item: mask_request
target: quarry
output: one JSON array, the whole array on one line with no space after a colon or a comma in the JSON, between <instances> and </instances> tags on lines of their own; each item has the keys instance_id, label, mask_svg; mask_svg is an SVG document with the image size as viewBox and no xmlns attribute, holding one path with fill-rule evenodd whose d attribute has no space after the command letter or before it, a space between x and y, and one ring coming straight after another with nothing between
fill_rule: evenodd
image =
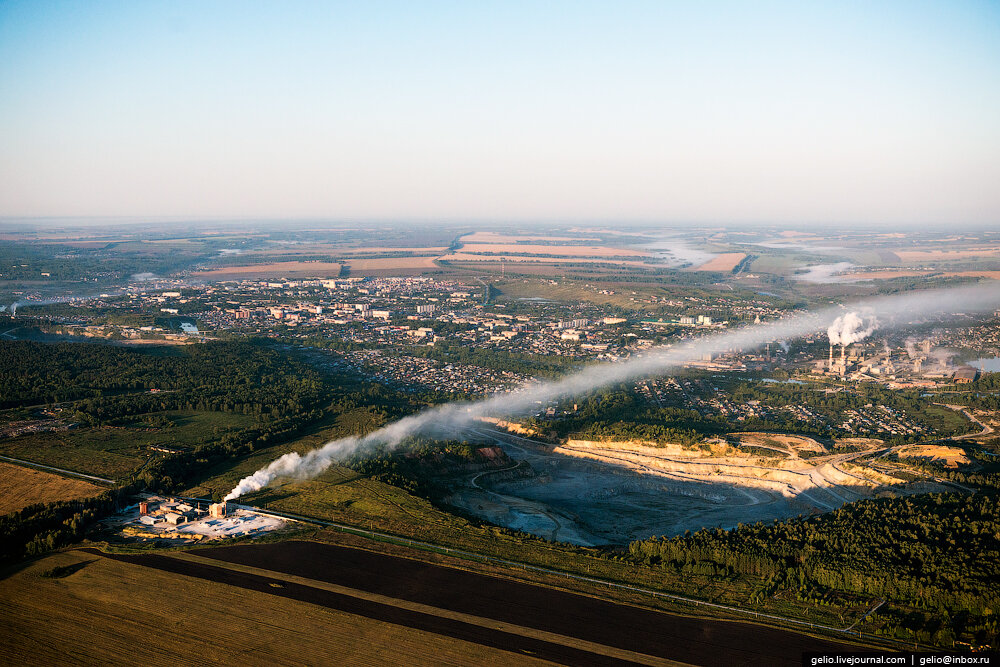
<instances>
[{"instance_id":1,"label":"quarry","mask_svg":"<svg viewBox=\"0 0 1000 667\"><path fill-rule=\"evenodd\" d=\"M477 474L445 499L450 505L494 523L551 539L583 545L619 544L656 535L672 536L704 528L732 528L736 525L832 511L852 501L884 495L903 495L947 490L941 482L906 475L894 476L895 469L884 462L884 456L898 448L885 448L880 441L857 438L836 442L833 448L807 436L754 433L734 434L736 446L722 440L696 448L635 442L600 442L571 439L562 444L550 445L493 428L476 428L474 434L502 448L513 459L521 462L517 468Z\"/></svg>"},{"instance_id":2,"label":"quarry","mask_svg":"<svg viewBox=\"0 0 1000 667\"><path fill-rule=\"evenodd\" d=\"M202 500L142 494L138 502L125 508L104 522L107 528L128 541L186 544L216 541L229 538L257 536L285 528L292 521L232 503L210 503Z\"/></svg>"}]
</instances>

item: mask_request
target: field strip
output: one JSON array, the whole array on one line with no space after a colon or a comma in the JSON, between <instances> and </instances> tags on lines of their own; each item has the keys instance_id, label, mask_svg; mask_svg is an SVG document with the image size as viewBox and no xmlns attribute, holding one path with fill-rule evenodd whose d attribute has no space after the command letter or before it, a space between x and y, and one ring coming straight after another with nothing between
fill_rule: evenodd
<instances>
[{"instance_id":1,"label":"field strip","mask_svg":"<svg viewBox=\"0 0 1000 667\"><path fill-rule=\"evenodd\" d=\"M359 590L348 587L271 570L238 564L200 556L190 552L175 552L168 555L172 558L227 569L325 590L352 597L473 625L571 647L617 659L629 661L644 665L683 665L688 664L608 646L578 638L553 633L473 615Z\"/></svg>"},{"instance_id":2,"label":"field strip","mask_svg":"<svg viewBox=\"0 0 1000 667\"><path fill-rule=\"evenodd\" d=\"M32 462L28 461L0 455L0 460L16 464L82 478L90 481L94 481L109 484L115 484L114 480L107 479L73 471L58 468Z\"/></svg>"}]
</instances>

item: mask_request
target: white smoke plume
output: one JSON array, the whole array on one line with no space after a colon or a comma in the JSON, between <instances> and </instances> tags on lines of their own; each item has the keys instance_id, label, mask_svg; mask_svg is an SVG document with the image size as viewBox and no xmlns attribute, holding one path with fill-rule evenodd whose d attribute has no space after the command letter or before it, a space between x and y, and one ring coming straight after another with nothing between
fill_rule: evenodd
<instances>
[{"instance_id":1,"label":"white smoke plume","mask_svg":"<svg viewBox=\"0 0 1000 667\"><path fill-rule=\"evenodd\" d=\"M841 344L848 345L863 340L873 333L878 325L878 321L871 312L863 314L857 311L851 311L836 318L828 329L829 342L833 345Z\"/></svg>"},{"instance_id":2,"label":"white smoke plume","mask_svg":"<svg viewBox=\"0 0 1000 667\"><path fill-rule=\"evenodd\" d=\"M790 347L786 341L784 340L779 340L778 343L786 355L790 351Z\"/></svg>"},{"instance_id":3,"label":"white smoke plume","mask_svg":"<svg viewBox=\"0 0 1000 667\"><path fill-rule=\"evenodd\" d=\"M445 404L408 416L362 437L348 437L333 441L304 455L289 453L240 481L225 499L230 500L261 490L279 478L303 480L315 477L336 461L378 445L396 447L407 437L418 435L444 436L482 417L521 416L535 412L546 404L609 385L665 372L708 354L721 354L733 349L754 349L776 339L788 339L815 334L836 316L838 343L845 334L853 343L874 331L874 317L866 322L856 311L844 315L838 307L792 316L776 321L706 336L674 346L663 346L626 362L597 364L560 379L508 393L499 393L478 402ZM919 292L875 299L859 306L890 317L948 312L960 307L964 312L992 309L1000 305L1000 290L994 282L980 286Z\"/></svg>"}]
</instances>

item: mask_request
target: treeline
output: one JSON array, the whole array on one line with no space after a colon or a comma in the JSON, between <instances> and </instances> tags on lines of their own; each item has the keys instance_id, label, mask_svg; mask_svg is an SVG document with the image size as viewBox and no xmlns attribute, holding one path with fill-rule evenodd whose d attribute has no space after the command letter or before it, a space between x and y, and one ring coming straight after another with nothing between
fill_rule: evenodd
<instances>
[{"instance_id":1,"label":"treeline","mask_svg":"<svg viewBox=\"0 0 1000 667\"><path fill-rule=\"evenodd\" d=\"M527 420L527 426L554 439L569 437L627 439L632 439L693 445L700 441L705 434L724 432L726 423L723 419L705 418L696 411L678 407L661 407L649 405L646 400L630 389L619 386L596 391L578 401L576 410L555 420L549 420L540 417Z\"/></svg>"},{"instance_id":2,"label":"treeline","mask_svg":"<svg viewBox=\"0 0 1000 667\"><path fill-rule=\"evenodd\" d=\"M862 500L821 516L742 526L732 530L706 529L672 538L655 538L631 543L630 555L640 562L681 572L756 579L759 584L749 603L759 603L779 590L786 589L803 598L821 598L826 592L835 591L888 600L925 611L908 616L905 624L887 629L891 635L941 643L964 633L976 632L976 639L996 646L998 624L995 612L1000 606L1000 498L993 492L973 495L933 494L895 499Z\"/></svg>"},{"instance_id":3,"label":"treeline","mask_svg":"<svg viewBox=\"0 0 1000 667\"><path fill-rule=\"evenodd\" d=\"M217 342L171 349L168 355L162 349L144 350L93 344L64 343L48 344L23 341L0 342L0 409L76 400L80 418L90 423L102 423L121 416L180 409L225 411L277 418L314 409L322 402L328 389L321 375L311 368L269 348L243 342Z\"/></svg>"},{"instance_id":4,"label":"treeline","mask_svg":"<svg viewBox=\"0 0 1000 667\"><path fill-rule=\"evenodd\" d=\"M34 504L9 514L0 516L0 563L12 562L27 557L32 557L80 541L83 537L88 525L96 519L120 509L130 496L140 489L137 485L133 484L104 491L96 496L81 500Z\"/></svg>"}]
</instances>

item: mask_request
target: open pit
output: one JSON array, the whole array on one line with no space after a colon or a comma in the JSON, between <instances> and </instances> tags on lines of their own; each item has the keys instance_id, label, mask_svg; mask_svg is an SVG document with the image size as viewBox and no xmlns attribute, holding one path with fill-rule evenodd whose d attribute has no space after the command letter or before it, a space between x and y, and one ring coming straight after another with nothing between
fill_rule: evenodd
<instances>
[{"instance_id":1,"label":"open pit","mask_svg":"<svg viewBox=\"0 0 1000 667\"><path fill-rule=\"evenodd\" d=\"M812 438L766 434L738 434L737 443L753 443L758 453L750 454L724 444L705 449L688 449L678 446L655 447L648 444L570 440L556 447L485 427L474 430L476 436L502 447L511 458L528 463L519 468L476 475L447 499L450 504L494 523L551 539L584 545L621 544L655 535L671 536L708 527L732 528L739 524L831 511L849 502L886 493L901 494L944 490L932 481L907 482L864 465L860 459L878 450L876 445L834 453Z\"/></svg>"}]
</instances>

